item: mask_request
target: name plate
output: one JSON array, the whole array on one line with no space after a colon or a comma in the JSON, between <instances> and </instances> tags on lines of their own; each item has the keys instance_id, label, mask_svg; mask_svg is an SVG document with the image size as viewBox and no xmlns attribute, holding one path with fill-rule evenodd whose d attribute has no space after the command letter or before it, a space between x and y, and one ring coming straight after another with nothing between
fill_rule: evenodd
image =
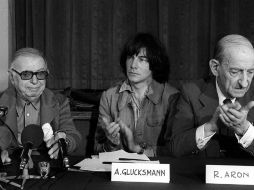
<instances>
[{"instance_id":1,"label":"name plate","mask_svg":"<svg viewBox=\"0 0 254 190\"><path fill-rule=\"evenodd\" d=\"M244 166L226 165L206 165L206 183L217 184L228 184L247 185L254 185L254 166Z\"/></svg>"},{"instance_id":2,"label":"name plate","mask_svg":"<svg viewBox=\"0 0 254 190\"><path fill-rule=\"evenodd\" d=\"M139 163L112 163L111 177L111 181L115 181L136 182L148 182L165 183L169 183L170 181L170 165L168 164L159 164Z\"/></svg>"}]
</instances>

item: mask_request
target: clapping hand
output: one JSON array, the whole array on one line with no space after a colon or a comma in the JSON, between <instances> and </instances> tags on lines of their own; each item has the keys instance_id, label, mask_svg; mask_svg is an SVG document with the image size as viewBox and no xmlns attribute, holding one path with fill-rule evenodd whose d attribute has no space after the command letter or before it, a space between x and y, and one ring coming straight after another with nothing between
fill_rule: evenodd
<instances>
[{"instance_id":1,"label":"clapping hand","mask_svg":"<svg viewBox=\"0 0 254 190\"><path fill-rule=\"evenodd\" d=\"M128 147L129 151L134 152L140 152L141 147L135 143L135 142L132 130L128 127L127 126L119 117L117 120L118 124L119 122L120 127L120 131L123 136L125 145Z\"/></svg>"},{"instance_id":2,"label":"clapping hand","mask_svg":"<svg viewBox=\"0 0 254 190\"><path fill-rule=\"evenodd\" d=\"M104 124L103 128L105 132L106 136L113 144L118 145L120 144L120 133L123 140L123 143L128 147L129 151L134 152L139 152L140 148L140 146L135 144L133 133L131 129L119 118L118 118L113 122L110 123L104 116L102 119L102 120Z\"/></svg>"},{"instance_id":3,"label":"clapping hand","mask_svg":"<svg viewBox=\"0 0 254 190\"><path fill-rule=\"evenodd\" d=\"M248 129L249 125L247 118L248 113L251 108L254 107L254 101L250 101L247 105L243 106L238 102L237 101L233 104L234 103L228 104L226 104L220 107L220 114L219 116L222 122L228 127L234 131L237 135L242 136L243 136Z\"/></svg>"},{"instance_id":4,"label":"clapping hand","mask_svg":"<svg viewBox=\"0 0 254 190\"><path fill-rule=\"evenodd\" d=\"M111 141L113 144L118 145L120 144L120 127L118 122L109 122L107 118L103 117L102 118L103 123L102 127L105 132L107 139Z\"/></svg>"},{"instance_id":5,"label":"clapping hand","mask_svg":"<svg viewBox=\"0 0 254 190\"><path fill-rule=\"evenodd\" d=\"M204 134L205 132L204 136L207 137L214 134L217 130L218 129L217 122L219 118L220 112L220 106L218 106L215 111L210 121L206 123L204 129Z\"/></svg>"}]
</instances>

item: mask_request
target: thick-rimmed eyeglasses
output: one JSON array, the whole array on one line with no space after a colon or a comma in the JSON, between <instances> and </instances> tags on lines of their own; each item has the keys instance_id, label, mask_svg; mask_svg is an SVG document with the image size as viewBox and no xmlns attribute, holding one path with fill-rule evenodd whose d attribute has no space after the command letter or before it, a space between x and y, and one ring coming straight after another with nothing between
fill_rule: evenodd
<instances>
[{"instance_id":1,"label":"thick-rimmed eyeglasses","mask_svg":"<svg viewBox=\"0 0 254 190\"><path fill-rule=\"evenodd\" d=\"M47 78L48 74L48 72L46 71L40 71L36 72L30 71L25 71L19 72L16 70L12 68L12 72L13 71L18 74L21 78L23 80L30 80L34 75L36 76L38 80L45 80Z\"/></svg>"}]
</instances>

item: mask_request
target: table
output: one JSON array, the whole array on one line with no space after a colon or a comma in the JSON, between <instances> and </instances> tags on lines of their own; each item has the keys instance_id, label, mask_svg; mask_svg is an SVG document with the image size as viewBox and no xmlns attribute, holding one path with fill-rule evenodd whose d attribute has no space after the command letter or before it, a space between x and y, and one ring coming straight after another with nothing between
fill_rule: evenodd
<instances>
[{"instance_id":1,"label":"table","mask_svg":"<svg viewBox=\"0 0 254 190\"><path fill-rule=\"evenodd\" d=\"M168 184L159 183L115 182L110 182L111 174L108 172L82 172L60 171L52 171L56 177L55 179L30 179L27 181L24 189L40 190L44 190L48 189L55 190L59 189L60 190L98 190L102 189L111 190L139 190L143 189L148 190L186 190L184 189L193 190L224 190L236 190L241 189L245 190L253 189L253 186L227 185L205 184L205 164L212 164L221 165L225 164L232 165L254 165L254 160L225 159L208 159L186 158L182 158L160 157L159 159L161 163L169 163L171 172L171 182ZM76 163L84 158L78 157L71 157L70 159L72 164ZM18 189L8 185L8 189ZM6 185L2 184L3 186L7 187Z\"/></svg>"}]
</instances>

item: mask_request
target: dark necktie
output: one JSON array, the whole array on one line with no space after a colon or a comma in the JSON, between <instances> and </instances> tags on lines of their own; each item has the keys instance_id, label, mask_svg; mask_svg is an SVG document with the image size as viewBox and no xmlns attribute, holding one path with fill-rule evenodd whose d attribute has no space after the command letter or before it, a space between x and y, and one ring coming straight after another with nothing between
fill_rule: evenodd
<instances>
[{"instance_id":1,"label":"dark necktie","mask_svg":"<svg viewBox=\"0 0 254 190\"><path fill-rule=\"evenodd\" d=\"M231 99L227 98L223 101L223 104L228 104L232 103Z\"/></svg>"},{"instance_id":2,"label":"dark necktie","mask_svg":"<svg viewBox=\"0 0 254 190\"><path fill-rule=\"evenodd\" d=\"M229 131L228 127L224 126L224 125L221 120L219 123L220 127L219 125L219 132L220 134L229 135ZM227 98L223 100L223 101L224 106L226 104L231 104L232 103L231 99Z\"/></svg>"},{"instance_id":3,"label":"dark necktie","mask_svg":"<svg viewBox=\"0 0 254 190\"><path fill-rule=\"evenodd\" d=\"M230 151L231 153L231 149L232 149L236 146L234 142L235 142L235 140L234 133L226 126L224 124L220 119L218 123L219 125L219 136L220 152L223 154L229 154L226 152ZM226 104L230 104L233 102L230 99L226 98L223 102L224 106Z\"/></svg>"}]
</instances>

